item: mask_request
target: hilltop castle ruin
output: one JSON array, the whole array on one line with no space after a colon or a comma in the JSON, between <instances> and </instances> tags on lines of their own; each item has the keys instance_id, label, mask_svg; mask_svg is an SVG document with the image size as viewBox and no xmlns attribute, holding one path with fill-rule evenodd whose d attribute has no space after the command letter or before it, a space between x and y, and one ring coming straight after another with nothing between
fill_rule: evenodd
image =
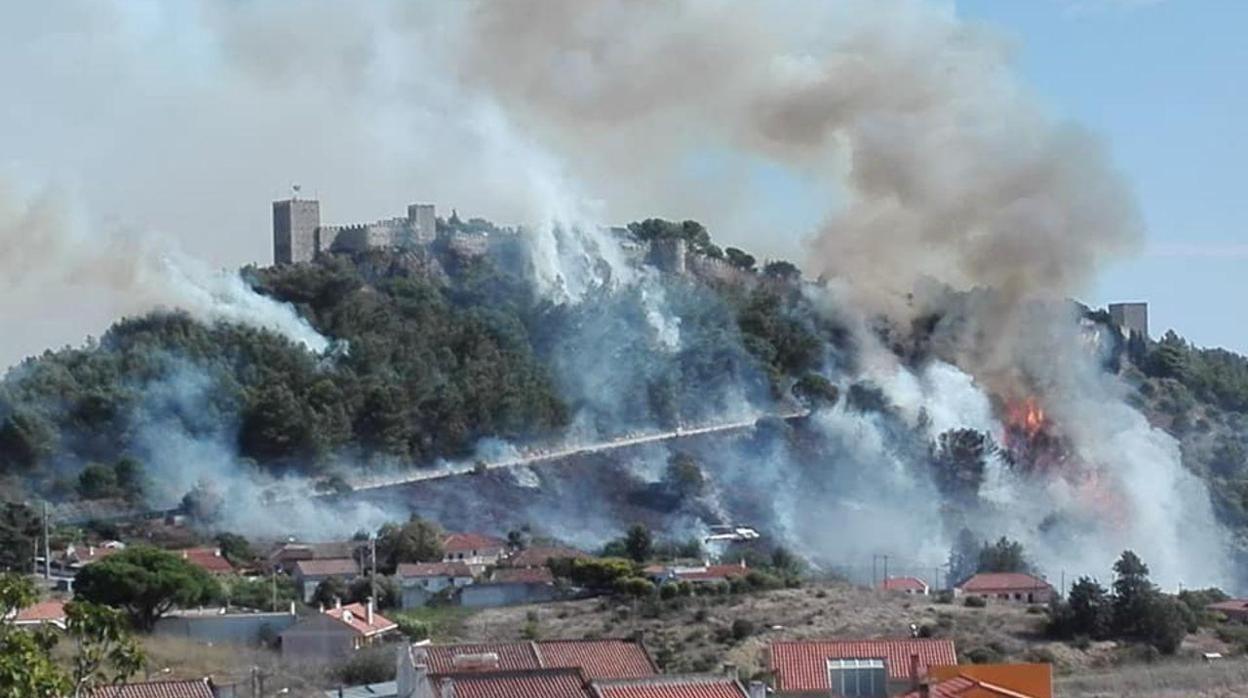
<instances>
[{"instance_id":1,"label":"hilltop castle ruin","mask_svg":"<svg viewBox=\"0 0 1248 698\"><path fill-rule=\"evenodd\" d=\"M411 248L429 245L437 239L437 223L434 204L412 204L407 207L407 215L368 223L345 225L321 225L319 201L293 198L273 202L273 237L274 263L278 265L309 262L322 252L355 253L374 249L397 248Z\"/></svg>"}]
</instances>

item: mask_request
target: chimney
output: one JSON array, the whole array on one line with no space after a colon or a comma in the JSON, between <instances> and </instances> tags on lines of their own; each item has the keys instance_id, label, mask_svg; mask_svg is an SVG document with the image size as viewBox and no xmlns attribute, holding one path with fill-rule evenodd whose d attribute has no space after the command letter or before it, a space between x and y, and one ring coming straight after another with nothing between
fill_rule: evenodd
<instances>
[{"instance_id":1,"label":"chimney","mask_svg":"<svg viewBox=\"0 0 1248 698\"><path fill-rule=\"evenodd\" d=\"M749 698L766 698L767 692L767 687L765 683L760 681L750 681L748 688L748 694Z\"/></svg>"},{"instance_id":2,"label":"chimney","mask_svg":"<svg viewBox=\"0 0 1248 698\"><path fill-rule=\"evenodd\" d=\"M367 623L370 627L374 625L374 601L372 597L369 597L367 601Z\"/></svg>"},{"instance_id":3,"label":"chimney","mask_svg":"<svg viewBox=\"0 0 1248 698\"><path fill-rule=\"evenodd\" d=\"M452 679L447 678L442 681L441 688L441 698L456 698L454 683Z\"/></svg>"},{"instance_id":4,"label":"chimney","mask_svg":"<svg viewBox=\"0 0 1248 698\"><path fill-rule=\"evenodd\" d=\"M921 689L920 672L920 659L918 653L912 653L910 660L910 676L912 684L912 689L918 690Z\"/></svg>"},{"instance_id":5,"label":"chimney","mask_svg":"<svg viewBox=\"0 0 1248 698\"><path fill-rule=\"evenodd\" d=\"M88 556L90 557L94 557L95 555L95 548L93 545L89 545L88 548Z\"/></svg>"},{"instance_id":6,"label":"chimney","mask_svg":"<svg viewBox=\"0 0 1248 698\"><path fill-rule=\"evenodd\" d=\"M335 609L339 611L342 607L341 603L341 599L339 597L335 597L334 599L335 605Z\"/></svg>"}]
</instances>

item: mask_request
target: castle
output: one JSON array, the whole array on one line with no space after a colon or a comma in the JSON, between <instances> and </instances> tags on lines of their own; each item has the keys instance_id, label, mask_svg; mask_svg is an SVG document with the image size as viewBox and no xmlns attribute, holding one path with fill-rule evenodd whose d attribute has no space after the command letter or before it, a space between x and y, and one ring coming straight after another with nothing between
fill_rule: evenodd
<instances>
[{"instance_id":1,"label":"castle","mask_svg":"<svg viewBox=\"0 0 1248 698\"><path fill-rule=\"evenodd\" d=\"M1121 327L1128 336L1136 334L1145 339L1149 339L1148 306L1147 302L1126 302L1122 303L1111 303L1108 307L1109 314L1114 323Z\"/></svg>"},{"instance_id":2,"label":"castle","mask_svg":"<svg viewBox=\"0 0 1248 698\"><path fill-rule=\"evenodd\" d=\"M322 252L353 253L385 248L408 248L430 245L437 237L437 223L434 204L412 204L407 207L407 216L367 223L337 226L321 224L319 201L293 198L273 202L273 239L274 263L278 265L309 262Z\"/></svg>"}]
</instances>

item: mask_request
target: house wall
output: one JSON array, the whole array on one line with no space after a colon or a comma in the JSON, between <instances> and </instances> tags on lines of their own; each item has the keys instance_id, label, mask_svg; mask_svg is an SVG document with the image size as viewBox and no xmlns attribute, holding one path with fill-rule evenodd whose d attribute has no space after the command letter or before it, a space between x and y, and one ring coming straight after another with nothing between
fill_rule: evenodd
<instances>
[{"instance_id":1,"label":"house wall","mask_svg":"<svg viewBox=\"0 0 1248 698\"><path fill-rule=\"evenodd\" d=\"M448 588L454 587L458 588L470 585L474 582L471 577L423 577L419 578L400 579L401 608L413 608L425 606L436 594Z\"/></svg>"},{"instance_id":2,"label":"house wall","mask_svg":"<svg viewBox=\"0 0 1248 698\"><path fill-rule=\"evenodd\" d=\"M460 592L460 605L472 608L481 608L546 602L558 598L558 592L552 584L496 583L469 585Z\"/></svg>"},{"instance_id":3,"label":"house wall","mask_svg":"<svg viewBox=\"0 0 1248 698\"><path fill-rule=\"evenodd\" d=\"M1051 587L1043 587L1030 590L1000 589L990 589L972 592L964 592L963 596L979 596L989 601L1019 603L1028 603L1041 604L1050 602L1054 592Z\"/></svg>"},{"instance_id":4,"label":"house wall","mask_svg":"<svg viewBox=\"0 0 1248 698\"><path fill-rule=\"evenodd\" d=\"M342 623L328 616L319 614L307 618L285 630L281 635L281 652L284 660L297 661L318 661L340 659L350 655L361 643L360 636Z\"/></svg>"},{"instance_id":5,"label":"house wall","mask_svg":"<svg viewBox=\"0 0 1248 698\"><path fill-rule=\"evenodd\" d=\"M295 574L293 578L298 588L301 589L303 601L306 603L310 602L315 592L316 588L320 583L331 576L337 576L349 585L358 575L306 575Z\"/></svg>"},{"instance_id":6,"label":"house wall","mask_svg":"<svg viewBox=\"0 0 1248 698\"><path fill-rule=\"evenodd\" d=\"M258 645L264 640L275 637L293 625L299 618L289 613L259 613L253 614L210 615L200 616L171 616L158 620L152 633L159 636L179 637L205 643L224 643Z\"/></svg>"}]
</instances>

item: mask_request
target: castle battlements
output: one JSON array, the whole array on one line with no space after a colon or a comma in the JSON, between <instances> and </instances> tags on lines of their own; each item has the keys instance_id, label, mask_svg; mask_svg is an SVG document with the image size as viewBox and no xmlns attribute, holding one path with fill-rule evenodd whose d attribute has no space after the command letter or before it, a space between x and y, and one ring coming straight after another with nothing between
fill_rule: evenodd
<instances>
[{"instance_id":1,"label":"castle battlements","mask_svg":"<svg viewBox=\"0 0 1248 698\"><path fill-rule=\"evenodd\" d=\"M354 223L342 225L321 225L319 201L294 198L273 202L274 264L288 264L311 261L322 252L353 253L372 249L407 248L429 245L437 238L437 224L435 207L431 204L412 204L407 207L407 216L384 219L368 223Z\"/></svg>"}]
</instances>

